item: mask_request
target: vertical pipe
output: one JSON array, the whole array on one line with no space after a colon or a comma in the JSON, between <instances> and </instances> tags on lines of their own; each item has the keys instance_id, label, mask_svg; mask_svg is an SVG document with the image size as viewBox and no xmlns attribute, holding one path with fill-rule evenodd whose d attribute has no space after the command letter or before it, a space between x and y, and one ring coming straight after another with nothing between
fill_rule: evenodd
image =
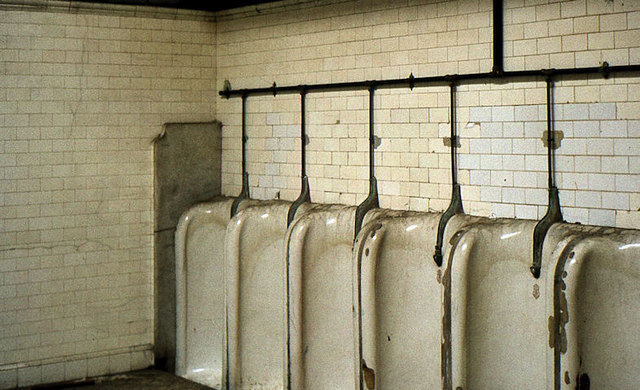
<instances>
[{"instance_id":1,"label":"vertical pipe","mask_svg":"<svg viewBox=\"0 0 640 390\"><path fill-rule=\"evenodd\" d=\"M458 184L457 179L457 158L456 147L458 143L457 132L456 103L456 86L452 83L450 87L450 128L451 146L450 150L451 156L451 166L452 186L454 187Z\"/></svg>"},{"instance_id":2,"label":"vertical pipe","mask_svg":"<svg viewBox=\"0 0 640 390\"><path fill-rule=\"evenodd\" d=\"M242 103L241 136L242 138L241 155L242 183L241 193L236 198L233 203L231 209L231 217L233 217L237 212L239 205L241 201L250 197L249 190L249 183L247 170L246 163L246 146L248 139L246 132L246 105L247 95L246 93L242 95Z\"/></svg>"},{"instance_id":3,"label":"vertical pipe","mask_svg":"<svg viewBox=\"0 0 640 390\"><path fill-rule=\"evenodd\" d=\"M374 111L374 98L376 86L375 83L371 83L368 90L369 92L369 193L366 199L357 207L355 215L355 221L354 240L361 229L365 214L371 209L379 207L378 193L377 188L377 180L375 176L375 169L374 165L375 161L374 157L375 153Z\"/></svg>"},{"instance_id":4,"label":"vertical pipe","mask_svg":"<svg viewBox=\"0 0 640 390\"><path fill-rule=\"evenodd\" d=\"M545 215L535 226L533 234L533 261L530 270L535 279L540 277L542 262L542 253L544 240L548 231L554 223L563 221L559 198L559 193L555 181L554 155L555 141L553 122L553 81L549 76L546 80L546 96L547 100L546 104L547 122L547 158L548 180L548 207Z\"/></svg>"},{"instance_id":5,"label":"vertical pipe","mask_svg":"<svg viewBox=\"0 0 640 390\"><path fill-rule=\"evenodd\" d=\"M301 125L300 129L301 145L301 176L302 178L306 177L306 120L305 116L306 108L306 96L307 92L303 89L300 93L301 99Z\"/></svg>"},{"instance_id":6,"label":"vertical pipe","mask_svg":"<svg viewBox=\"0 0 640 390\"><path fill-rule=\"evenodd\" d=\"M492 72L497 75L503 74L504 70L504 51L503 28L504 23L503 10L503 0L493 0L493 67Z\"/></svg>"},{"instance_id":7,"label":"vertical pipe","mask_svg":"<svg viewBox=\"0 0 640 390\"><path fill-rule=\"evenodd\" d=\"M310 191L308 182L308 178L306 174L306 145L307 141L305 111L306 113L306 97L307 91L303 88L300 92L301 104L301 124L300 129L301 151L301 192L297 199L293 202L288 211L287 220L287 226L289 226L293 221L297 210L302 203L309 202L311 201L310 196Z\"/></svg>"},{"instance_id":8,"label":"vertical pipe","mask_svg":"<svg viewBox=\"0 0 640 390\"><path fill-rule=\"evenodd\" d=\"M247 172L246 167L246 146L247 142L246 129L246 104L247 96L246 94L242 96L242 110L241 133L242 141L241 158L242 160L241 164L242 173Z\"/></svg>"},{"instance_id":9,"label":"vertical pipe","mask_svg":"<svg viewBox=\"0 0 640 390\"><path fill-rule=\"evenodd\" d=\"M555 168L553 162L553 155L555 148L555 135L553 129L552 95L553 81L551 78L547 78L546 83L546 95L547 103L546 107L547 123L547 154L548 176L548 189L555 187Z\"/></svg>"},{"instance_id":10,"label":"vertical pipe","mask_svg":"<svg viewBox=\"0 0 640 390\"><path fill-rule=\"evenodd\" d=\"M374 99L375 89L372 85L369 90L369 179L371 183L375 178L375 170L374 166L375 152L375 144L374 121Z\"/></svg>"},{"instance_id":11,"label":"vertical pipe","mask_svg":"<svg viewBox=\"0 0 640 390\"><path fill-rule=\"evenodd\" d=\"M456 87L455 82L450 82L450 124L451 158L452 196L451 201L447 209L443 214L439 222L435 249L433 257L435 262L438 266L442 265L443 259L442 248L445 228L447 223L451 217L457 214L464 213L461 194L460 186L457 181L457 153L456 151L458 143L456 109Z\"/></svg>"}]
</instances>

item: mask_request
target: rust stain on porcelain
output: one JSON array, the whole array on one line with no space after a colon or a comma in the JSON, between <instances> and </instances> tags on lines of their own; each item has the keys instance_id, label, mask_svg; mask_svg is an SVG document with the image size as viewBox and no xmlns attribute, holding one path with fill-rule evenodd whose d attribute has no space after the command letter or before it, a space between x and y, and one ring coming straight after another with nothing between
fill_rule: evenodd
<instances>
[{"instance_id":1,"label":"rust stain on porcelain","mask_svg":"<svg viewBox=\"0 0 640 390\"><path fill-rule=\"evenodd\" d=\"M567 335L566 331L565 326L569 321L569 314L567 306L567 301L565 293L563 292L560 297L560 308L559 329L559 333L560 339L558 344L559 350L564 355L567 351Z\"/></svg>"}]
</instances>

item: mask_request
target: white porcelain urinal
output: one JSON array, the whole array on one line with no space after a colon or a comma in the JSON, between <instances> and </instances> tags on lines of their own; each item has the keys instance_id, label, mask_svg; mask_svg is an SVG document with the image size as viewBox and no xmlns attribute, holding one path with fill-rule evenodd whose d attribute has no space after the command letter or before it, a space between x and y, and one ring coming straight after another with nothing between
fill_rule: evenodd
<instances>
[{"instance_id":1,"label":"white porcelain urinal","mask_svg":"<svg viewBox=\"0 0 640 390\"><path fill-rule=\"evenodd\" d=\"M385 210L372 210L367 215L372 221L366 224L359 234L354 247L354 306L356 310L356 319L361 318L361 327L356 326L356 341L360 340L361 352L356 343L356 380L362 389L442 389L441 364L442 295L441 270L433 260L433 255L441 213L404 212Z\"/></svg>"},{"instance_id":2,"label":"white porcelain urinal","mask_svg":"<svg viewBox=\"0 0 640 390\"><path fill-rule=\"evenodd\" d=\"M545 307L547 289L545 276L535 280L529 269L532 262L532 237L536 221L497 219L493 220L460 215L452 218L448 223L445 236L445 259L448 263L445 284L450 290L451 303L450 308L451 371L452 389L547 389L547 376L548 324ZM541 275L545 275L551 265L549 261L542 263Z\"/></svg>"},{"instance_id":3,"label":"white porcelain urinal","mask_svg":"<svg viewBox=\"0 0 640 390\"><path fill-rule=\"evenodd\" d=\"M183 214L180 219L175 233L176 269L176 375L216 388L220 388L223 378L224 294L224 250L225 234L233 198L223 198L216 201L196 205Z\"/></svg>"},{"instance_id":4,"label":"white porcelain urinal","mask_svg":"<svg viewBox=\"0 0 640 390\"><path fill-rule=\"evenodd\" d=\"M290 356L287 375L290 379L290 388L298 390L355 389L352 295L352 252L356 207L336 205L319 205L306 213L292 225L288 233L287 248L289 291L289 324Z\"/></svg>"},{"instance_id":5,"label":"white porcelain urinal","mask_svg":"<svg viewBox=\"0 0 640 390\"><path fill-rule=\"evenodd\" d=\"M283 201L269 201L257 203L237 214L230 222L226 234L228 339L228 359L229 389L282 389L285 385L284 369L286 350L286 314L285 310L286 294L284 242L287 231L287 216L291 203ZM296 214L301 214L308 205L302 205Z\"/></svg>"},{"instance_id":6,"label":"white porcelain urinal","mask_svg":"<svg viewBox=\"0 0 640 390\"><path fill-rule=\"evenodd\" d=\"M556 250L557 265L552 275L547 279L555 281L551 300L553 311L548 312L550 333L549 344L554 347L549 369L555 372L554 389L635 389L639 387L640 357L640 231L562 224L550 230L550 237L564 235L566 243Z\"/></svg>"}]
</instances>

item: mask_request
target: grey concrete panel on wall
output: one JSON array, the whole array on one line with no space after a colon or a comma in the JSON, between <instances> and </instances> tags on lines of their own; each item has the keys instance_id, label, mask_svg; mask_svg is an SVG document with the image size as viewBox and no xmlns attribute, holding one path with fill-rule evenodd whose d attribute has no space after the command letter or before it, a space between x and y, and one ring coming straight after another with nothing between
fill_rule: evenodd
<instances>
[{"instance_id":1,"label":"grey concrete panel on wall","mask_svg":"<svg viewBox=\"0 0 640 390\"><path fill-rule=\"evenodd\" d=\"M154 208L155 220L154 243L155 323L155 358L157 367L172 372L174 371L175 349L175 317L176 316L174 234L180 215L194 204L211 199L221 194L221 126L219 122L205 123L165 123L162 134L156 139L154 147Z\"/></svg>"}]
</instances>

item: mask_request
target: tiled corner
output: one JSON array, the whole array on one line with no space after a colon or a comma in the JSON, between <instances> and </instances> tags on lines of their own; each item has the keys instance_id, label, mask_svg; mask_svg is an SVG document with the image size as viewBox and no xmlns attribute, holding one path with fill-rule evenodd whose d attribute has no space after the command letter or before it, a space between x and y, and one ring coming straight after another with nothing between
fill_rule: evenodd
<instances>
[{"instance_id":1,"label":"tiled corner","mask_svg":"<svg viewBox=\"0 0 640 390\"><path fill-rule=\"evenodd\" d=\"M136 351L131 353L131 370L138 370L147 368L153 366L154 363L153 352L149 350L143 351Z\"/></svg>"}]
</instances>

